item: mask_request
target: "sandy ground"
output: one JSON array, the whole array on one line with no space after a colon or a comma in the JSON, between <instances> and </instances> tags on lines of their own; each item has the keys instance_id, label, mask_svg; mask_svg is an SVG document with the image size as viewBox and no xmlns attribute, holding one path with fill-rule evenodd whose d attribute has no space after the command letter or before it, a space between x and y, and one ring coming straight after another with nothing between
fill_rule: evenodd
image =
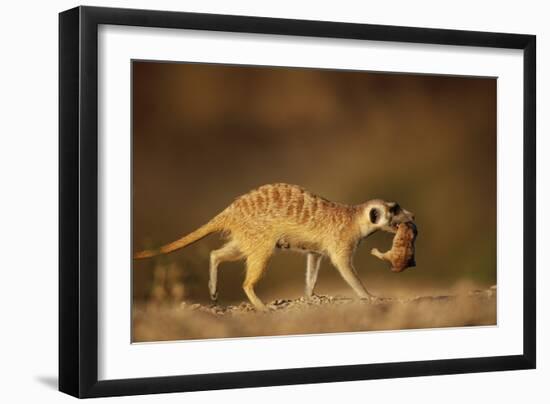
<instances>
[{"instance_id":1,"label":"sandy ground","mask_svg":"<svg viewBox=\"0 0 550 404\"><path fill-rule=\"evenodd\" d=\"M256 312L249 303L226 306L194 303L168 304L136 303L133 310L133 342L142 342L194 339L310 334L363 331L494 325L496 325L496 287L483 290L474 290L457 294L420 296L409 298L379 298L372 302L367 302L340 296L315 296L311 301L303 298L291 300L275 300L268 304L269 312Z\"/></svg>"}]
</instances>

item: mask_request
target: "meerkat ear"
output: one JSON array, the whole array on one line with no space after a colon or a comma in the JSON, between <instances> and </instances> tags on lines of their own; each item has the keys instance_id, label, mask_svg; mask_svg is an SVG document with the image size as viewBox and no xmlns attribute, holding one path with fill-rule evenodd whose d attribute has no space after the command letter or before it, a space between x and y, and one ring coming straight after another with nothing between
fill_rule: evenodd
<instances>
[{"instance_id":1,"label":"meerkat ear","mask_svg":"<svg viewBox=\"0 0 550 404\"><path fill-rule=\"evenodd\" d=\"M369 218L372 223L375 224L379 221L380 217L380 212L378 209L374 208L369 211Z\"/></svg>"}]
</instances>

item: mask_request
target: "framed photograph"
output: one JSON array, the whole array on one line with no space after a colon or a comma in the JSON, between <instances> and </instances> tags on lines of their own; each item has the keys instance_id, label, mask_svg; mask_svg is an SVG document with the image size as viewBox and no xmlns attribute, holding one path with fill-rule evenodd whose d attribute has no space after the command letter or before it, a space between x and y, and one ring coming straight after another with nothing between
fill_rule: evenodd
<instances>
[{"instance_id":1,"label":"framed photograph","mask_svg":"<svg viewBox=\"0 0 550 404\"><path fill-rule=\"evenodd\" d=\"M535 288L535 36L528 35L143 10L79 7L59 14L60 256L59 279L59 390L79 398L478 372L536 368Z\"/></svg>"}]
</instances>

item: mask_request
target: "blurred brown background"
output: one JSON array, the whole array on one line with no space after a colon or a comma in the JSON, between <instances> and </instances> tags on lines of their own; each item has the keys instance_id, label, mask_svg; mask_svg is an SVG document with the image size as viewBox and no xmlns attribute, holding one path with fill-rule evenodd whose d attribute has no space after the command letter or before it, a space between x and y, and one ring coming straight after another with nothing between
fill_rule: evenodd
<instances>
[{"instance_id":1,"label":"blurred brown background","mask_svg":"<svg viewBox=\"0 0 550 404\"><path fill-rule=\"evenodd\" d=\"M360 245L354 262L368 290L379 296L450 288L457 284L492 285L496 283L496 79L304 69L173 63L133 62L133 251L169 243L205 223L238 196L264 183L283 182L298 184L331 200L353 204L376 198L394 200L415 213L419 232L417 243L417 267L396 275L385 264L370 255L370 248L390 249L392 234L375 234ZM133 262L133 294L136 302L148 299L166 299L208 302L207 288L209 252L223 243L215 234L166 257ZM256 291L263 300L299 297L304 287L306 257L295 253L277 253L260 283ZM246 300L242 290L243 262L221 264L219 275L219 304L228 304ZM317 293L353 294L326 259L319 275Z\"/></svg>"}]
</instances>

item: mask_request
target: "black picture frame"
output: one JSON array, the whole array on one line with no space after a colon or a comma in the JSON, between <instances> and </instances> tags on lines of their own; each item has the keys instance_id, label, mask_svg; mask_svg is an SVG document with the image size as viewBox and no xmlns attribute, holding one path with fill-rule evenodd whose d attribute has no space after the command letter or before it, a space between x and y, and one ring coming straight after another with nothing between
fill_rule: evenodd
<instances>
[{"instance_id":1,"label":"black picture frame","mask_svg":"<svg viewBox=\"0 0 550 404\"><path fill-rule=\"evenodd\" d=\"M59 390L79 398L298 384L494 371L536 368L536 230L535 173L536 36L529 35L404 27L317 21L143 10L87 7L77 7L59 14L59 297ZM524 226L523 243L523 355L356 365L172 376L99 381L98 376L98 89L98 28L100 24L284 35L465 46L518 49L523 50L524 69L523 118L523 181Z\"/></svg>"}]
</instances>

